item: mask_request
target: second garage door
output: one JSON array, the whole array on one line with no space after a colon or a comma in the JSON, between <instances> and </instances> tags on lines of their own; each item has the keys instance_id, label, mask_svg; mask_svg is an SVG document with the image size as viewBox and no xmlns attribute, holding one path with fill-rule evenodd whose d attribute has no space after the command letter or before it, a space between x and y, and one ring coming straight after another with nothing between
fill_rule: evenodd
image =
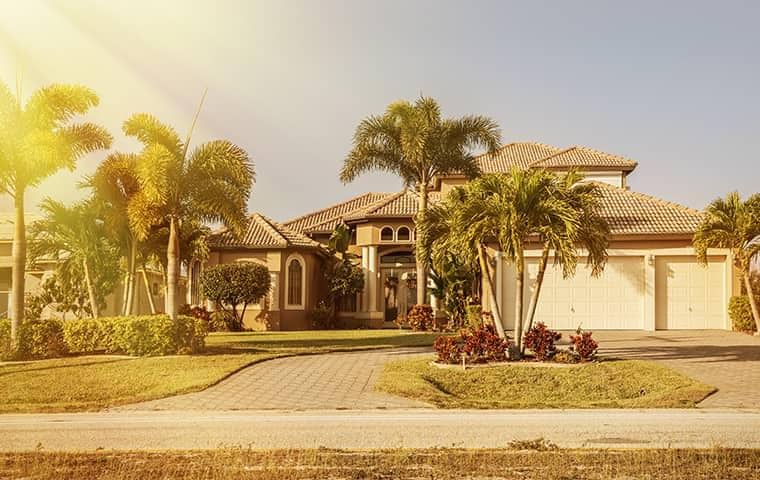
<instances>
[{"instance_id":1,"label":"second garage door","mask_svg":"<svg viewBox=\"0 0 760 480\"><path fill-rule=\"evenodd\" d=\"M725 320L726 305L724 300L725 296L726 266L725 257L715 256L708 257L707 266L700 265L692 255L682 257L658 257L656 263L656 329L726 329Z\"/></svg>"},{"instance_id":2,"label":"second garage door","mask_svg":"<svg viewBox=\"0 0 760 480\"><path fill-rule=\"evenodd\" d=\"M555 329L574 330L580 325L583 329L595 330L606 329L644 329L645 275L643 257L610 257L602 275L598 278L592 278L584 264L579 263L575 277L563 279L561 269L549 267L546 274L536 315L536 319ZM530 261L528 265L529 285L533 284L537 270L536 261Z\"/></svg>"}]
</instances>

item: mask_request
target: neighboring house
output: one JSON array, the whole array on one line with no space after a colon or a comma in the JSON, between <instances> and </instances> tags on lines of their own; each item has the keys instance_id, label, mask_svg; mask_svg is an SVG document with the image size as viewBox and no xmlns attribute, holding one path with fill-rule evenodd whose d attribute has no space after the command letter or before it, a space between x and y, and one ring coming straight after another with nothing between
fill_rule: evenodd
<instances>
[{"instance_id":1,"label":"neighboring house","mask_svg":"<svg viewBox=\"0 0 760 480\"><path fill-rule=\"evenodd\" d=\"M699 211L628 190L628 177L638 165L634 161L584 147L559 148L538 143L511 143L492 154L477 157L483 173L506 172L513 168L542 168L560 173L576 168L603 187L602 213L612 228L609 262L600 278L592 278L581 264L574 278L566 279L551 267L546 275L536 318L557 329L642 329L728 329L727 301L738 289L728 250L711 250L707 267L698 265L690 242L701 217ZM225 232L212 240L210 264L255 260L269 266L273 278L274 292L255 312L256 321L245 322L248 327L288 330L308 328L308 313L320 298L323 281L320 272L323 249L335 226L343 222L352 228L351 251L359 256L365 275L365 292L342 303L339 315L358 325L375 328L392 326L397 315L403 317L415 298L415 285L405 280L414 270L414 217L417 207L417 193L406 190L395 193L368 193L280 224L259 215L252 216L246 236L238 241ZM513 269L495 250L490 252L497 266L497 298L507 329L513 325L514 280ZM436 202L454 186L465 184L467 179L457 174L435 179L430 203ZM535 245L528 252L526 299L530 295L540 251ZM293 259L299 259L301 269L291 268ZM197 278L201 265L197 265L191 278Z\"/></svg>"},{"instance_id":2,"label":"neighboring house","mask_svg":"<svg viewBox=\"0 0 760 480\"><path fill-rule=\"evenodd\" d=\"M12 289L12 249L15 215L7 213L0 213L0 318L7 318L9 309L10 294ZM55 261L39 261L35 267L27 270L26 275L25 289L27 294L34 294L38 293L43 282L55 273ZM158 271L148 270L148 280L158 311L164 311L165 298L162 275ZM106 297L106 308L101 311L101 316L112 316L117 315L121 312L123 301L123 283L119 283L114 292ZM137 295L135 299L135 314L151 314L150 307L142 271L138 271L137 286ZM41 217L33 214L27 214L25 222L27 226ZM60 317L62 313L46 310L42 315ZM72 318L71 313L65 318Z\"/></svg>"}]
</instances>

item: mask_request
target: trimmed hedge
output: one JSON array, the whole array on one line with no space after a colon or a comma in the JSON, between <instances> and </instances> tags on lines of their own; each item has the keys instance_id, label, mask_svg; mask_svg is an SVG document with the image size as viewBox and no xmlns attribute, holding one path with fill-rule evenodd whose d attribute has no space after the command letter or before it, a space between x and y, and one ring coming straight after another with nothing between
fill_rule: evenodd
<instances>
[{"instance_id":1,"label":"trimmed hedge","mask_svg":"<svg viewBox=\"0 0 760 480\"><path fill-rule=\"evenodd\" d=\"M180 316L175 323L167 315L151 316L121 317L73 320L64 323L64 339L70 350L77 353L92 353L96 352L115 353L142 356L153 356L196 353L203 349L207 332L206 324L201 320L192 317Z\"/></svg>"},{"instance_id":2,"label":"trimmed hedge","mask_svg":"<svg viewBox=\"0 0 760 480\"><path fill-rule=\"evenodd\" d=\"M65 342L63 331L63 321L55 319L25 321L19 329L18 350L16 358L33 359L53 358L62 356L67 354L69 350ZM10 349L10 320L4 319L0 321L0 359L11 359L13 355Z\"/></svg>"},{"instance_id":3,"label":"trimmed hedge","mask_svg":"<svg viewBox=\"0 0 760 480\"><path fill-rule=\"evenodd\" d=\"M19 349L17 358L29 359L52 358L63 356L69 353L102 353L123 354L139 356L153 356L196 353L203 350L207 333L205 322L191 317L181 316L175 322L165 315L159 316L121 317L91 319L67 320L50 319L25 321L19 331ZM12 354L10 350L10 321L4 318L0 323L0 359L10 359Z\"/></svg>"}]
</instances>

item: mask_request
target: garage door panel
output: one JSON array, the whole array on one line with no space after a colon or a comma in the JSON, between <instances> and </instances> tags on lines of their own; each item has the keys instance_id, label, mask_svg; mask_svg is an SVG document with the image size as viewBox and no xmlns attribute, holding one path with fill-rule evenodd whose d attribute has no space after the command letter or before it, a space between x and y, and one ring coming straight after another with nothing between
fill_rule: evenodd
<instances>
[{"instance_id":1,"label":"garage door panel","mask_svg":"<svg viewBox=\"0 0 760 480\"><path fill-rule=\"evenodd\" d=\"M683 256L679 257L658 257L656 261L656 329L721 329L725 327L725 257L710 256L706 266L700 265L694 256Z\"/></svg>"},{"instance_id":2,"label":"garage door panel","mask_svg":"<svg viewBox=\"0 0 760 480\"><path fill-rule=\"evenodd\" d=\"M643 329L644 279L643 257L611 257L601 276L597 278L592 277L584 262L580 262L575 276L568 279L563 279L561 270L549 265L546 273L537 310L536 318L553 328L573 330L580 325L585 329ZM534 284L537 269L534 260L528 267L530 285ZM526 305L529 300L530 292L526 292Z\"/></svg>"}]
</instances>

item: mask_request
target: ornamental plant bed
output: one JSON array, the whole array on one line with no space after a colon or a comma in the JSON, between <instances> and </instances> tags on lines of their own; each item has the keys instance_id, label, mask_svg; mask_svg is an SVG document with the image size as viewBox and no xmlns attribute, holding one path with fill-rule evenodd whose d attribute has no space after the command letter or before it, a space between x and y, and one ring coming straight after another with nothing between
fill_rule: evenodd
<instances>
[{"instance_id":1,"label":"ornamental plant bed","mask_svg":"<svg viewBox=\"0 0 760 480\"><path fill-rule=\"evenodd\" d=\"M466 370L477 369L500 368L518 367L537 368L573 368L591 365L593 362L562 363L554 362L538 361L532 358L524 359L517 361L507 361L487 363L481 363L460 365L440 363L432 360L429 365L442 369Z\"/></svg>"}]
</instances>

